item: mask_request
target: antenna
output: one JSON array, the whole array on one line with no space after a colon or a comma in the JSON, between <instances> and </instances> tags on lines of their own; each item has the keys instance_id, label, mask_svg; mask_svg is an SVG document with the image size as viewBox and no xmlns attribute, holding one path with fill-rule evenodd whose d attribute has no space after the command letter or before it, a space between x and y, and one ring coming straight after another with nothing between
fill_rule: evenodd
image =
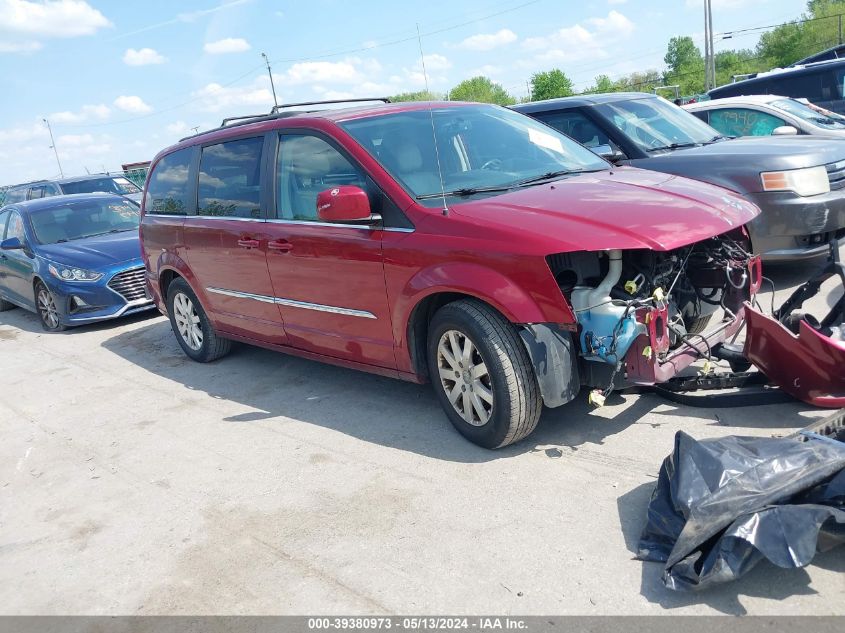
<instances>
[{"instance_id":1,"label":"antenna","mask_svg":"<svg viewBox=\"0 0 845 633\"><path fill-rule=\"evenodd\" d=\"M60 174L63 179L63 171L53 137L51 127L48 120L45 118L42 119L47 126L51 141L51 147L54 151L58 166L60 170Z\"/></svg>"},{"instance_id":2,"label":"antenna","mask_svg":"<svg viewBox=\"0 0 845 633\"><path fill-rule=\"evenodd\" d=\"M431 95L429 87L424 55L422 45L419 25L417 22L416 27L422 67L428 100L428 106L435 151L439 182L441 190L443 208L442 209L442 214L447 217L449 212L446 200L445 189L437 140L433 114L433 108L431 104Z\"/></svg>"},{"instance_id":3,"label":"antenna","mask_svg":"<svg viewBox=\"0 0 845 633\"><path fill-rule=\"evenodd\" d=\"M263 57L266 64L270 80L271 86L274 102L274 106L278 107L278 103L271 69L269 61L267 55L262 51L261 56Z\"/></svg>"}]
</instances>

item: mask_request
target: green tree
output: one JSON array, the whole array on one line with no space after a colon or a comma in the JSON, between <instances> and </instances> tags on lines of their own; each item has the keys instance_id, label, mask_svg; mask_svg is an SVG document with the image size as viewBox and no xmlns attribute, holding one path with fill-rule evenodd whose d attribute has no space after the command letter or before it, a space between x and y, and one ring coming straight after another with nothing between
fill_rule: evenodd
<instances>
[{"instance_id":1,"label":"green tree","mask_svg":"<svg viewBox=\"0 0 845 633\"><path fill-rule=\"evenodd\" d=\"M807 5L807 10L797 22L782 25L762 35L757 46L757 55L765 60L765 67L783 67L822 50L838 44L840 40L839 26L840 22L839 15L845 13L845 0L810 0Z\"/></svg>"},{"instance_id":2,"label":"green tree","mask_svg":"<svg viewBox=\"0 0 845 633\"><path fill-rule=\"evenodd\" d=\"M571 80L566 76L564 72L558 69L554 69L549 71L535 73L530 80L530 97L531 101L535 101L554 98L570 96L575 94L573 85Z\"/></svg>"},{"instance_id":3,"label":"green tree","mask_svg":"<svg viewBox=\"0 0 845 633\"><path fill-rule=\"evenodd\" d=\"M442 95L429 91L421 90L423 91L409 92L405 92L389 97L391 102L427 101L438 100L443 99Z\"/></svg>"},{"instance_id":4,"label":"green tree","mask_svg":"<svg viewBox=\"0 0 845 633\"><path fill-rule=\"evenodd\" d=\"M676 74L689 70L698 65L703 65L703 58L701 52L696 46L692 38L687 36L680 37L672 37L669 42L666 55L664 57L664 61L669 68L671 73Z\"/></svg>"},{"instance_id":5,"label":"green tree","mask_svg":"<svg viewBox=\"0 0 845 633\"><path fill-rule=\"evenodd\" d=\"M609 93L617 90L615 82L606 75L600 75L595 78L595 84L584 91L584 92L588 94Z\"/></svg>"},{"instance_id":6,"label":"green tree","mask_svg":"<svg viewBox=\"0 0 845 633\"><path fill-rule=\"evenodd\" d=\"M477 76L470 79L464 80L452 89L449 94L450 100L492 103L500 105L510 105L516 103L516 99L511 95L499 84L492 81L488 78L483 76Z\"/></svg>"}]
</instances>

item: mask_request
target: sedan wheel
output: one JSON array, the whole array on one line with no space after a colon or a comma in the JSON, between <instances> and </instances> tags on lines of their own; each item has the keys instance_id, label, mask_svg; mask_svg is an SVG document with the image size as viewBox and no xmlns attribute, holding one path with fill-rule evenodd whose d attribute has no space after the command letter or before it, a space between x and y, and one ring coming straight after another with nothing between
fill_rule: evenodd
<instances>
[{"instance_id":1,"label":"sedan wheel","mask_svg":"<svg viewBox=\"0 0 845 633\"><path fill-rule=\"evenodd\" d=\"M43 283L38 282L36 288L36 301L38 313L41 321L42 326L45 330L57 332L65 329L61 322L54 298L52 294Z\"/></svg>"},{"instance_id":2,"label":"sedan wheel","mask_svg":"<svg viewBox=\"0 0 845 633\"><path fill-rule=\"evenodd\" d=\"M489 373L479 351L468 336L456 330L449 330L442 335L438 344L437 357L440 380L450 402L458 414L468 423L473 426L483 426L489 421L493 410L494 396Z\"/></svg>"},{"instance_id":3,"label":"sedan wheel","mask_svg":"<svg viewBox=\"0 0 845 633\"><path fill-rule=\"evenodd\" d=\"M200 318L190 297L183 293L179 293L175 295L173 302L174 312L174 319L177 326L177 331L187 346L193 350L198 351L202 348L203 334L200 322Z\"/></svg>"}]
</instances>

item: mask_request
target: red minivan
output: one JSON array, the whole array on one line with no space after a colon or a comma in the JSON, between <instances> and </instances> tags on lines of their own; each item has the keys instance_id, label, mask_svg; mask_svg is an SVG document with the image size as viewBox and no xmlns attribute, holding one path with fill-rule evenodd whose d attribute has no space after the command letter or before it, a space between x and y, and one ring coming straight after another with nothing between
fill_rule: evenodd
<instances>
[{"instance_id":1,"label":"red minivan","mask_svg":"<svg viewBox=\"0 0 845 633\"><path fill-rule=\"evenodd\" d=\"M451 422L468 440L489 448L502 447L526 437L537 425L543 405L554 407L570 402L586 384L606 394L617 386L663 382L736 332L743 323L743 302L752 299L760 284L759 260L751 255L743 226L760 212L740 196L710 185L665 174L613 166L564 135L524 115L492 105L440 102L371 105L315 111L289 110L226 122L220 128L181 140L154 158L145 187L141 236L150 290L160 310L169 317L178 342L189 358L205 363L225 355L234 340L414 382L430 381Z\"/></svg>"}]
</instances>

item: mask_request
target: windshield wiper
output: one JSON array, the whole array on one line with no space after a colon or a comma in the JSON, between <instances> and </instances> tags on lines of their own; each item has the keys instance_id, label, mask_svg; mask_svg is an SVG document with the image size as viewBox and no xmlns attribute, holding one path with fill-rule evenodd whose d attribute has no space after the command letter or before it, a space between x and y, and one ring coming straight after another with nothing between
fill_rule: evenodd
<instances>
[{"instance_id":1,"label":"windshield wiper","mask_svg":"<svg viewBox=\"0 0 845 633\"><path fill-rule=\"evenodd\" d=\"M443 197L454 197L452 196L464 197L474 195L479 193L507 191L515 185L496 185L498 186L480 187L462 188L450 191L429 193L416 196L416 200L422 200L433 199Z\"/></svg>"},{"instance_id":2,"label":"windshield wiper","mask_svg":"<svg viewBox=\"0 0 845 633\"><path fill-rule=\"evenodd\" d=\"M135 230L131 228L125 229L111 229L107 231L100 232L83 236L83 237L77 239L86 239L92 237L100 236L110 234L112 234Z\"/></svg>"},{"instance_id":3,"label":"windshield wiper","mask_svg":"<svg viewBox=\"0 0 845 633\"><path fill-rule=\"evenodd\" d=\"M592 169L588 170L582 169L572 169L568 170L562 170L547 172L543 174L516 182L514 186L524 186L534 184L572 174L594 173L599 171L603 171L603 169Z\"/></svg>"},{"instance_id":4,"label":"windshield wiper","mask_svg":"<svg viewBox=\"0 0 845 633\"><path fill-rule=\"evenodd\" d=\"M701 145L701 143L695 142L686 142L682 143L674 143L664 146L649 148L645 151L652 152L664 150L671 150L684 148L695 147Z\"/></svg>"},{"instance_id":5,"label":"windshield wiper","mask_svg":"<svg viewBox=\"0 0 845 633\"><path fill-rule=\"evenodd\" d=\"M720 134L718 134L712 138L708 141L707 140L706 144L711 144L721 140L729 140L737 137L733 136L728 136Z\"/></svg>"}]
</instances>

